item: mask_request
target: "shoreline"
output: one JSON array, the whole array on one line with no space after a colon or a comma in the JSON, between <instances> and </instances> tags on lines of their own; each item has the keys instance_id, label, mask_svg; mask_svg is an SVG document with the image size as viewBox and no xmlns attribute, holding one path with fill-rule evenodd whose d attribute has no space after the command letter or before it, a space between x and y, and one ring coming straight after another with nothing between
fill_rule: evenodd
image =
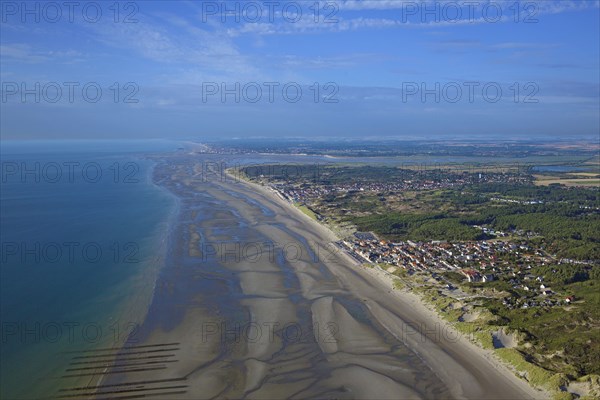
<instances>
[{"instance_id":1,"label":"shoreline","mask_svg":"<svg viewBox=\"0 0 600 400\"><path fill-rule=\"evenodd\" d=\"M220 398L390 398L461 398L527 399L546 398L510 373L505 373L467 345L464 339L455 340L443 335L445 323L405 294L401 295L362 267L346 251L314 256L320 249L339 241L335 233L311 218L267 188L227 176L227 180L210 182L194 178L199 160L194 157L180 158L174 157L163 168L161 184L181 200L181 208L169 247L170 258L159 276L151 305L141 327L136 345L141 348L157 347L167 359L129 370L113 367L96 396L103 395L109 386L123 386L123 392L130 392L129 385L140 384L136 392L148 391L169 398L176 393L164 382L176 382L177 399ZM293 260L275 257L252 261L253 253L240 258L223 257L223 253L197 254L203 243L248 244L263 242L278 248L290 244L308 252ZM238 323L244 326L281 326L267 335L238 337L233 341L227 340L227 332ZM301 330L306 340L290 340L283 328L289 325ZM128 347L123 347L118 356L120 362L129 359Z\"/></svg>"},{"instance_id":2,"label":"shoreline","mask_svg":"<svg viewBox=\"0 0 600 400\"><path fill-rule=\"evenodd\" d=\"M154 187L173 202L171 208L157 228L157 234L153 241L153 245L147 247L157 249L152 258L144 262L155 275L153 280L145 283L152 286L147 299L142 307L139 298L133 299L118 310L119 316L114 320L118 321L125 318L126 327L134 326L130 333L117 336L121 340L117 343L111 343L111 347L120 349L102 370L99 376L94 375L90 377L86 386L96 392L102 386L109 376L106 372L113 368L115 362L119 357L119 353L128 347L128 342L137 340L136 335L137 329L145 320L150 310L150 306L154 297L161 270L166 267L172 248L171 242L178 218L182 208L181 199L165 187L156 181L155 172L158 162L152 159L152 164L148 169L145 176L145 184ZM136 322L127 321L128 316L139 314L143 312L141 317L136 318ZM143 279L147 272L142 272L139 279Z\"/></svg>"},{"instance_id":3,"label":"shoreline","mask_svg":"<svg viewBox=\"0 0 600 400\"><path fill-rule=\"evenodd\" d=\"M510 380L533 398L547 399L552 394L546 390L534 387L526 380L517 376L511 366L499 360L492 350L485 349L473 341L465 334L456 330L452 323L444 319L438 311L428 307L423 299L416 293L402 289L395 289L394 284L395 278L390 276L378 266L371 268L365 268L350 256L346 251L342 250L341 253L353 268L359 268L380 284L387 293L404 303L409 304L428 322L441 326L444 331L449 332L455 337L459 338L459 343L489 362L499 374ZM277 192L270 188L244 179L239 179L227 172L227 176L253 188L292 211L314 228L318 230L333 241L342 240L335 233L322 223L311 218L292 204L284 200Z\"/></svg>"}]
</instances>

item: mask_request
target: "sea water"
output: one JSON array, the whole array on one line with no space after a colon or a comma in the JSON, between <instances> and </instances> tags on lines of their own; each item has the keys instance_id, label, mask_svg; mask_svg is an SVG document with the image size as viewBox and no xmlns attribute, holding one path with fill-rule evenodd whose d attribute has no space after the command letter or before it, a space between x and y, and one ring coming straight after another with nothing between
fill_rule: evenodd
<instances>
[{"instance_id":1,"label":"sea water","mask_svg":"<svg viewBox=\"0 0 600 400\"><path fill-rule=\"evenodd\" d=\"M119 348L143 320L152 295L158 271L163 265L170 222L176 212L177 204L173 196L152 183L152 161L144 155L148 153L176 150L176 142L155 141L143 142L127 141L61 142L3 142L1 148L0 232L1 236L0 285L1 363L0 376L1 398L34 398L60 396L60 388L90 385L98 379L97 370L86 370L81 355L95 349Z\"/></svg>"}]
</instances>

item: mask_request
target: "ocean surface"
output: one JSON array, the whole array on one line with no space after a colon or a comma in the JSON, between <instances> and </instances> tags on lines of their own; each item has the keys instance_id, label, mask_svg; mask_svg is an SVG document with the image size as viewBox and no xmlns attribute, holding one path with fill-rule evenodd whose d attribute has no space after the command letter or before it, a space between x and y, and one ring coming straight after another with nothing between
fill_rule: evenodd
<instances>
[{"instance_id":1,"label":"ocean surface","mask_svg":"<svg viewBox=\"0 0 600 400\"><path fill-rule=\"evenodd\" d=\"M176 150L178 143L165 141L81 141L75 142L3 142L1 148L0 232L1 236L0 285L1 350L0 397L8 399L51 397L59 395L62 387L89 383L93 377L85 371L85 356L91 350L121 346L145 317L159 269L163 266L170 223L176 214L178 203L173 195L152 183L152 163L144 154Z\"/></svg>"}]
</instances>

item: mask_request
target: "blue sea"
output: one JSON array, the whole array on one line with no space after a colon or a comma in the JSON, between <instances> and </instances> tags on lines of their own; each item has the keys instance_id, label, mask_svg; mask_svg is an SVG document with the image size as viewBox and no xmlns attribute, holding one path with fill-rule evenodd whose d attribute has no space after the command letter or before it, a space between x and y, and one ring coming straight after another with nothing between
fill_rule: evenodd
<instances>
[{"instance_id":1,"label":"blue sea","mask_svg":"<svg viewBox=\"0 0 600 400\"><path fill-rule=\"evenodd\" d=\"M91 350L119 347L144 319L159 269L163 266L170 223L177 213L177 200L168 192L152 183L153 162L144 155L176 150L178 143L166 141L81 141L61 142L1 142L0 232L1 236L0 293L1 345L0 399L54 397L60 394L60 388L94 383L94 374L85 374L85 354Z\"/></svg>"}]
</instances>

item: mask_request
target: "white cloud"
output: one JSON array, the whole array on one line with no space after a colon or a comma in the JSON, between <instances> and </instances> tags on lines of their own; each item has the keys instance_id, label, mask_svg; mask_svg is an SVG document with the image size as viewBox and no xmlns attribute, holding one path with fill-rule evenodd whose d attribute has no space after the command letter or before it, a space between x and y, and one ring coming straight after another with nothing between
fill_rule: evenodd
<instances>
[{"instance_id":1,"label":"white cloud","mask_svg":"<svg viewBox=\"0 0 600 400\"><path fill-rule=\"evenodd\" d=\"M139 23L133 24L97 24L93 26L95 39L108 46L130 50L139 56L170 67L170 71L180 71L180 67L186 69L186 79L201 80L208 76L214 79L218 77L224 79L230 76L242 77L248 75L255 76L259 71L250 58L241 53L234 44L232 38L221 30L213 30L201 29L182 18L168 15L161 15L160 22L149 18L141 19ZM170 81L181 81L182 76L170 74Z\"/></svg>"},{"instance_id":2,"label":"white cloud","mask_svg":"<svg viewBox=\"0 0 600 400\"><path fill-rule=\"evenodd\" d=\"M31 63L37 63L46 61L49 59L47 55L40 52L33 51L29 45L25 44L0 44L0 54L3 59L7 58L22 62Z\"/></svg>"},{"instance_id":3,"label":"white cloud","mask_svg":"<svg viewBox=\"0 0 600 400\"><path fill-rule=\"evenodd\" d=\"M3 61L7 59L24 63L48 63L53 61L63 63L69 63L82 61L84 55L77 51L69 49L70 50L60 50L36 49L28 44L18 43L14 43L10 44L0 44L0 56L2 57Z\"/></svg>"},{"instance_id":4,"label":"white cloud","mask_svg":"<svg viewBox=\"0 0 600 400\"><path fill-rule=\"evenodd\" d=\"M466 7L466 4L474 4L473 7L480 11L482 8L496 5L500 6L504 10L514 10L515 0L480 0L476 1L460 0L340 0L342 1L331 1L338 6L340 10L348 10L352 11L365 10L404 10L410 13L416 8L419 11L425 7L430 7L434 4L440 7L455 5ZM531 0L521 4L522 7L528 4L534 4L535 11L541 13L560 13L572 11L576 11L600 7L600 0ZM530 8L528 12L533 11L534 8Z\"/></svg>"}]
</instances>

